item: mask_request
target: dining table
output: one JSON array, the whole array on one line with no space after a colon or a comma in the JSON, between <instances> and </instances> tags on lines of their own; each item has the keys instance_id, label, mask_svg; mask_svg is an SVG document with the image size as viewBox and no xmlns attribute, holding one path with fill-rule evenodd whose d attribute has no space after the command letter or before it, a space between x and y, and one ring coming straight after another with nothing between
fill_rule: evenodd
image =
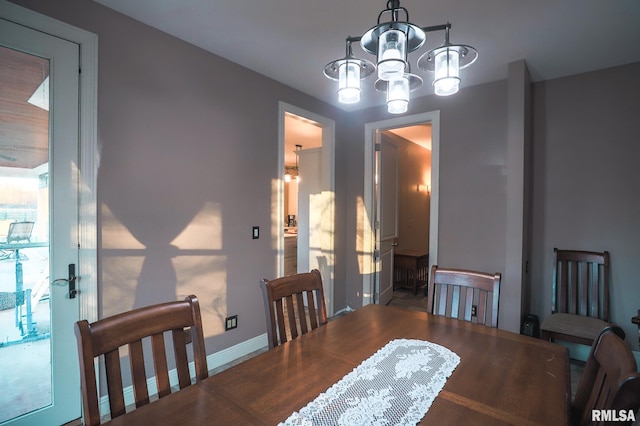
<instances>
[{"instance_id":1,"label":"dining table","mask_svg":"<svg viewBox=\"0 0 640 426\"><path fill-rule=\"evenodd\" d=\"M232 425L278 425L318 398L392 341L399 339L436 345L456 355L459 361L418 424L448 425L569 425L570 399L570 375L568 350L563 346L524 335L469 322L397 307L371 304L335 318L327 324L156 401L109 421L109 425L198 425L209 424ZM384 420L377 424L395 424ZM316 424L300 422L290 424Z\"/></svg>"}]
</instances>

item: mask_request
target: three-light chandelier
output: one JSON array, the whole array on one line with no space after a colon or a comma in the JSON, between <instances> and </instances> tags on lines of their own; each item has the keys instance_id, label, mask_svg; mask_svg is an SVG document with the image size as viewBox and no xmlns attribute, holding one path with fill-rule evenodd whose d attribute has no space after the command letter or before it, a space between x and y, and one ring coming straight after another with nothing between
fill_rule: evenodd
<instances>
[{"instance_id":1,"label":"three-light chandelier","mask_svg":"<svg viewBox=\"0 0 640 426\"><path fill-rule=\"evenodd\" d=\"M407 58L408 54L417 50L426 42L426 32L445 31L444 44L423 54L416 63L419 69L435 73L433 84L436 96L449 96L459 91L460 77L459 70L468 66L476 60L478 55L477 50L470 46L451 44L449 39L450 23L435 26L419 27L409 22L408 10L400 6L400 0L388 0L386 9L380 12L377 24L361 36L346 38L346 57L331 62L325 66L324 73L328 78L338 81L338 96L341 103L351 104L360 101L360 80L367 78L377 69L376 89L386 93L386 102L389 113L398 114L407 112L410 92L422 87L422 78L411 73L410 65ZM377 56L376 66L370 61L355 57L352 52L352 43L359 41L364 51Z\"/></svg>"}]
</instances>

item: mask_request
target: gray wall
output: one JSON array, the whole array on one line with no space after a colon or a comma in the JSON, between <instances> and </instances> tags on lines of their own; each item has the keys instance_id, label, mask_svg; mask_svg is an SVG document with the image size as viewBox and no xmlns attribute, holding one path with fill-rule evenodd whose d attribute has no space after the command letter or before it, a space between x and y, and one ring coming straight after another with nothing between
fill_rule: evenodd
<instances>
[{"instance_id":1,"label":"gray wall","mask_svg":"<svg viewBox=\"0 0 640 426\"><path fill-rule=\"evenodd\" d=\"M551 309L551 283L553 247L560 248L599 251L609 250L611 257L611 320L625 329L629 342L638 350L637 327L630 322L640 307L640 198L638 194L640 182L640 141L638 129L640 114L640 63L630 65L534 84L533 232L531 272L531 310L542 318L549 314Z\"/></svg>"},{"instance_id":2,"label":"gray wall","mask_svg":"<svg viewBox=\"0 0 640 426\"><path fill-rule=\"evenodd\" d=\"M522 276L523 283L510 281L503 276L503 288L522 288L525 282L523 313L532 312L542 319L550 313L552 247L592 250L609 250L611 254L611 320L624 328L631 346L638 350L637 329L630 321L640 307L640 263L637 259L640 236L640 199L637 195L640 178L640 169L636 164L640 155L637 122L640 112L640 63L533 84L531 110L527 104L529 94L514 95L525 104L518 106L526 116L513 118L507 109L511 81L503 81L462 89L455 97L447 98L427 97L413 100L408 115L440 109L441 125L440 152L439 265L504 272L509 258L506 238L522 238L524 256L530 253L529 274ZM362 193L364 124L389 118L383 107L354 113L349 142L348 222L355 233L356 200ZM509 173L520 175L524 223L518 235L509 234L506 223L507 210L514 205L507 197L515 191L507 187ZM522 138L522 156L517 158L518 164L508 164L509 120L521 122L515 127L532 128L533 140L529 148L529 135ZM350 306L359 306L360 281L355 250L349 253L347 268L347 298ZM504 291L501 296L501 306L521 303L518 291L506 296ZM501 311L501 327L517 329L519 318L513 311L506 325Z\"/></svg>"},{"instance_id":3,"label":"gray wall","mask_svg":"<svg viewBox=\"0 0 640 426\"><path fill-rule=\"evenodd\" d=\"M276 237L272 222L273 181L278 178L278 102L282 101L335 120L340 134L341 120L339 111L319 101L90 1L80 0L49 1L25 0L17 3L99 35L98 101L98 134L101 156L97 190L99 199L99 288L101 317L144 305L181 298L192 292L200 297L208 352L213 353L266 332L262 299L259 282L262 277L274 277L276 272ZM223 333L223 318L234 313L238 315L238 330ZM251 228L254 224L261 227L261 239L251 240ZM340 295L345 292L338 288L336 309L341 309ZM336 154L339 158L341 142L338 138ZM341 242L335 258L340 259ZM336 265L336 273L340 278L340 267Z\"/></svg>"},{"instance_id":4,"label":"gray wall","mask_svg":"<svg viewBox=\"0 0 640 426\"><path fill-rule=\"evenodd\" d=\"M507 84L505 80L493 83L466 88L454 96L445 98L429 96L412 100L407 114L415 114L429 111L440 110L440 154L439 245L438 262L441 266L465 268L491 272L504 271L505 247L506 182L505 174L507 125ZM390 118L384 107L359 112L352 115L348 157L350 162L347 191L348 215L347 221L353 229L348 233L354 236L357 232L355 220L358 200L363 196L364 152L364 124ZM359 275L357 253L354 249L348 252L347 279L348 305L355 307L360 306L361 279Z\"/></svg>"}]
</instances>

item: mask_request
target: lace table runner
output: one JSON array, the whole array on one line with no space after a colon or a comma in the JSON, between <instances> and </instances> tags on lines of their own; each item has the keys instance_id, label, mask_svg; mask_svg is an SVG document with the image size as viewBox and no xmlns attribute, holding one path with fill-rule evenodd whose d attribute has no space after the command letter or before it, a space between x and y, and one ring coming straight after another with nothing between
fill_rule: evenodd
<instances>
[{"instance_id":1,"label":"lace table runner","mask_svg":"<svg viewBox=\"0 0 640 426\"><path fill-rule=\"evenodd\" d=\"M284 426L339 425L351 426L364 425L415 425L424 417L436 397L460 361L459 356L445 347L430 342L418 340L398 339L391 341L314 400L280 424Z\"/></svg>"}]
</instances>

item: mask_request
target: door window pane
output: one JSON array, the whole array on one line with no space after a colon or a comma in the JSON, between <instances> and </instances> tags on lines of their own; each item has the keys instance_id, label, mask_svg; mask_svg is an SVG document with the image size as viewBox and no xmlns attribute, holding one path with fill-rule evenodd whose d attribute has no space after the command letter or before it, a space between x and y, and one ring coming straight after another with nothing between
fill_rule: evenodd
<instances>
[{"instance_id":1,"label":"door window pane","mask_svg":"<svg viewBox=\"0 0 640 426\"><path fill-rule=\"evenodd\" d=\"M0 394L0 422L28 413L51 404L51 365L49 285L49 103L49 60L0 46L0 382L3 390Z\"/></svg>"}]
</instances>

